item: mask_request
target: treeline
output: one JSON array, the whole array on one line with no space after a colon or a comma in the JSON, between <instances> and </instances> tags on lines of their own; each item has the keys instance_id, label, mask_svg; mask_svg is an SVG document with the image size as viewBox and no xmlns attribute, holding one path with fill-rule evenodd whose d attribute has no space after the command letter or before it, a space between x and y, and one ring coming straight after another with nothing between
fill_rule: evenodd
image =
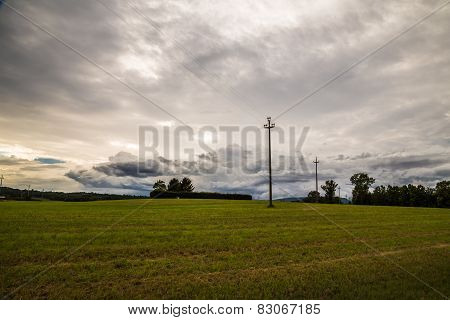
<instances>
[{"instance_id":1,"label":"treeline","mask_svg":"<svg viewBox=\"0 0 450 320\"><path fill-rule=\"evenodd\" d=\"M252 196L244 194L227 194L208 192L173 192L167 191L163 192L154 190L150 194L150 198L173 199L178 199L176 198L185 199L208 199L231 200L252 200Z\"/></svg>"},{"instance_id":2,"label":"treeline","mask_svg":"<svg viewBox=\"0 0 450 320\"><path fill-rule=\"evenodd\" d=\"M5 187L1 187L0 190L0 196L5 196L9 200L27 201L36 200L50 200L55 201L78 202L108 200L142 199L147 197L143 196L127 195L101 194L95 193L77 192L71 193L44 191L44 192L36 190L23 190Z\"/></svg>"},{"instance_id":3,"label":"treeline","mask_svg":"<svg viewBox=\"0 0 450 320\"><path fill-rule=\"evenodd\" d=\"M373 192L369 194L369 199L367 199L369 203L375 205L423 207L435 207L450 208L450 181L442 181L437 184L435 188L425 187L421 185L417 185L417 186L410 184L402 186L378 186L374 188Z\"/></svg>"},{"instance_id":4,"label":"treeline","mask_svg":"<svg viewBox=\"0 0 450 320\"><path fill-rule=\"evenodd\" d=\"M374 187L372 192L369 191L375 182L375 178L369 177L366 173L357 173L351 177L350 181L354 187L352 193L353 198L352 203L359 205L383 205L390 206L423 207L435 207L450 208L450 181L442 181L436 184L435 188L429 187L425 187L421 185L414 185L410 184L401 186L382 185Z\"/></svg>"},{"instance_id":5,"label":"treeline","mask_svg":"<svg viewBox=\"0 0 450 320\"><path fill-rule=\"evenodd\" d=\"M169 191L170 192L182 192L187 193L192 192L195 188L193 185L192 180L186 177L184 177L181 181L176 178L172 178L166 186L166 183L162 180L157 180L153 186L154 191L163 192Z\"/></svg>"},{"instance_id":6,"label":"treeline","mask_svg":"<svg viewBox=\"0 0 450 320\"><path fill-rule=\"evenodd\" d=\"M450 181L442 181L436 184L434 188L411 184L400 186L383 185L372 187L376 180L365 173L356 173L349 180L353 186L352 195L352 203L358 205L402 206L411 207L433 207L450 208ZM335 203L339 203L340 199L335 196L335 192L338 186L338 184L332 180L328 180L320 187L325 193L324 197L318 192L312 190L304 200L306 202Z\"/></svg>"},{"instance_id":7,"label":"treeline","mask_svg":"<svg viewBox=\"0 0 450 320\"><path fill-rule=\"evenodd\" d=\"M163 180L157 180L153 186L154 190L150 192L150 198L165 198L174 199L178 198L183 199L211 199L234 200L252 200L252 196L244 194L225 194L209 192L193 192L195 188L193 184L191 179L185 177L180 180L176 178L172 178L167 185Z\"/></svg>"}]
</instances>

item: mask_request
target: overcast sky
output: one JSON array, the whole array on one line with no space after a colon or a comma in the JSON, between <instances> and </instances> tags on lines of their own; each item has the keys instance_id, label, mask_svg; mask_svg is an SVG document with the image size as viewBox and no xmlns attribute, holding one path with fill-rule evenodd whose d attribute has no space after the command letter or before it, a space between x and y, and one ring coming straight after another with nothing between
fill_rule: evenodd
<instances>
[{"instance_id":1,"label":"overcast sky","mask_svg":"<svg viewBox=\"0 0 450 320\"><path fill-rule=\"evenodd\" d=\"M191 127L229 125L262 127L266 116L276 117L300 99L441 5L444 0L366 1L346 0L238 1L48 0L15 1L0 5L0 171L5 177L4 185L23 188L26 183L37 189L73 191L78 190L121 193L147 193L157 178L170 179L171 173L151 169L136 173L139 125L176 127L180 120ZM314 188L312 160L318 155L321 180L333 178L350 194L349 179L352 173L365 171L377 179L377 184L420 183L433 186L437 181L450 178L450 4L390 44L303 103L276 120L277 127L285 131L295 125L298 137L305 126L310 128L301 152L308 167L275 171L275 196L280 197L305 194ZM267 197L266 164L260 159L254 159L251 173L227 172L230 163L224 155L253 157L258 141L245 146L219 137L219 141L211 147L219 153L217 173L209 174L187 169L183 173L192 177L199 190L252 193L257 198ZM96 64L87 61L13 11L8 4ZM207 153L198 148L189 168L198 160L206 159ZM276 156L286 153L286 146L274 141ZM167 161L177 167L174 157L154 158L154 163ZM165 112L154 106L148 99L159 105Z\"/></svg>"}]
</instances>

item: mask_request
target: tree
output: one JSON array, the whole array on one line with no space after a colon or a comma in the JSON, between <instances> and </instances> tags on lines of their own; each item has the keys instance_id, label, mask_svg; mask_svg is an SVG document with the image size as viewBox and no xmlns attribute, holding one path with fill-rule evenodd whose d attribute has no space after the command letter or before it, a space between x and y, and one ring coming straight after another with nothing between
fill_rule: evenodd
<instances>
[{"instance_id":1,"label":"tree","mask_svg":"<svg viewBox=\"0 0 450 320\"><path fill-rule=\"evenodd\" d=\"M427 187L425 191L426 199L426 206L429 207L435 207L436 205L436 193L434 188L428 187Z\"/></svg>"},{"instance_id":2,"label":"tree","mask_svg":"<svg viewBox=\"0 0 450 320\"><path fill-rule=\"evenodd\" d=\"M167 190L167 188L164 181L160 180L158 180L158 182L157 180L153 186L153 189L156 191L163 192Z\"/></svg>"},{"instance_id":3,"label":"tree","mask_svg":"<svg viewBox=\"0 0 450 320\"><path fill-rule=\"evenodd\" d=\"M426 189L424 186L420 185L419 185L416 187L415 188L412 202L415 207L426 207L427 205L427 198Z\"/></svg>"},{"instance_id":4,"label":"tree","mask_svg":"<svg viewBox=\"0 0 450 320\"><path fill-rule=\"evenodd\" d=\"M324 190L325 194L325 198L328 203L333 203L335 192L338 185L335 181L331 180L327 180L324 185L321 186L322 190Z\"/></svg>"},{"instance_id":5,"label":"tree","mask_svg":"<svg viewBox=\"0 0 450 320\"><path fill-rule=\"evenodd\" d=\"M168 191L172 192L176 192L181 191L181 186L179 180L176 178L172 178L169 182L167 188Z\"/></svg>"},{"instance_id":6,"label":"tree","mask_svg":"<svg viewBox=\"0 0 450 320\"><path fill-rule=\"evenodd\" d=\"M386 193L388 194L386 195L387 201L387 205L392 206L396 206L400 205L400 200L401 192L400 188L401 187L388 185Z\"/></svg>"},{"instance_id":7,"label":"tree","mask_svg":"<svg viewBox=\"0 0 450 320\"><path fill-rule=\"evenodd\" d=\"M312 192L309 192L307 197L303 199L304 202L311 203L316 202L317 199L320 199L320 193L315 191L310 191Z\"/></svg>"},{"instance_id":8,"label":"tree","mask_svg":"<svg viewBox=\"0 0 450 320\"><path fill-rule=\"evenodd\" d=\"M410 206L410 190L407 185L404 185L400 187L400 205L406 207Z\"/></svg>"},{"instance_id":9,"label":"tree","mask_svg":"<svg viewBox=\"0 0 450 320\"><path fill-rule=\"evenodd\" d=\"M387 205L388 201L387 200L387 192L385 186L377 186L374 190L373 192L372 199L373 204L378 205Z\"/></svg>"},{"instance_id":10,"label":"tree","mask_svg":"<svg viewBox=\"0 0 450 320\"><path fill-rule=\"evenodd\" d=\"M186 192L193 192L194 188L193 183L192 185L192 180L190 178L184 177L181 182L180 185L180 187L181 191Z\"/></svg>"},{"instance_id":11,"label":"tree","mask_svg":"<svg viewBox=\"0 0 450 320\"><path fill-rule=\"evenodd\" d=\"M449 208L450 206L450 181L443 181L438 183L437 184L435 190L436 200L438 208L439 207Z\"/></svg>"},{"instance_id":12,"label":"tree","mask_svg":"<svg viewBox=\"0 0 450 320\"><path fill-rule=\"evenodd\" d=\"M353 200L353 204L370 204L370 196L369 189L371 185L375 183L375 179L370 177L369 177L367 173L358 173L353 175L350 179L351 183L355 186L352 192Z\"/></svg>"}]
</instances>

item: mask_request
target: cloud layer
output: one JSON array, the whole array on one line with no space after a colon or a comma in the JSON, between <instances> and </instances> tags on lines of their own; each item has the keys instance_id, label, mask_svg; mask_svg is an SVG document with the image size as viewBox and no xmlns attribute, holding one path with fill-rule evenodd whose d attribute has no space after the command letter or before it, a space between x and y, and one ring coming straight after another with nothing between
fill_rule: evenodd
<instances>
[{"instance_id":1,"label":"cloud layer","mask_svg":"<svg viewBox=\"0 0 450 320\"><path fill-rule=\"evenodd\" d=\"M10 4L109 72L113 74L189 125L262 125L267 115L275 116L369 52L377 48L441 4L438 0L358 1L354 0L280 1L217 1L213 3L202 1L97 1L17 0ZM41 186L57 184L59 188L71 190L80 188L116 192L144 192L154 177L165 175L156 164L169 163L172 169L183 167L185 172L197 177L204 187L227 191L236 188L264 197L267 191L259 175L265 172L265 162L254 162L253 172L245 176L228 176L225 172L201 177L197 168L199 157L192 163L169 157L151 159L156 163L145 171L134 171L136 159L109 159L110 154L138 155L138 125L178 124L172 118L92 64L75 54L3 5L0 9L0 153L0 170L12 184L32 183ZM344 186L351 172L364 170L389 183L419 182L432 184L438 179L449 177L450 113L450 37L450 6L431 17L314 96L276 121L278 127L307 126L311 129L302 150L309 164L316 154L321 160L321 177L334 177ZM278 175L280 187L299 195L314 187L307 171L302 177L290 171ZM220 165L226 168L235 165L222 159ZM275 143L274 148L281 155L285 150ZM222 142L221 149L226 150L227 144ZM257 146L245 146L251 151Z\"/></svg>"}]
</instances>

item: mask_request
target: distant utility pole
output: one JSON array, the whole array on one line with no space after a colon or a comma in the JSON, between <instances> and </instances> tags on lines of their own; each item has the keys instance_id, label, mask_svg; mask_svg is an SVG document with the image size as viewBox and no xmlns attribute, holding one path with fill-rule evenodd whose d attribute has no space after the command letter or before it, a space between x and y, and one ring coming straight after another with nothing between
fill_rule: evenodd
<instances>
[{"instance_id":1,"label":"distant utility pole","mask_svg":"<svg viewBox=\"0 0 450 320\"><path fill-rule=\"evenodd\" d=\"M272 198L272 176L271 157L271 129L275 127L275 123L271 123L271 117L267 117L267 119L268 123L263 126L265 127L263 128L268 129L269 147L269 196L270 198L268 207L271 208L273 207Z\"/></svg>"},{"instance_id":2,"label":"distant utility pole","mask_svg":"<svg viewBox=\"0 0 450 320\"><path fill-rule=\"evenodd\" d=\"M0 186L1 188L3 183L4 177L2 174L0 177Z\"/></svg>"},{"instance_id":3,"label":"distant utility pole","mask_svg":"<svg viewBox=\"0 0 450 320\"><path fill-rule=\"evenodd\" d=\"M341 188L342 187L338 186L338 194L339 204L341 204L341 198L340 194Z\"/></svg>"},{"instance_id":4,"label":"distant utility pole","mask_svg":"<svg viewBox=\"0 0 450 320\"><path fill-rule=\"evenodd\" d=\"M314 162L313 162L315 165L315 170L316 186L316 202L318 202L318 164L319 162L316 155L316 158Z\"/></svg>"}]
</instances>

